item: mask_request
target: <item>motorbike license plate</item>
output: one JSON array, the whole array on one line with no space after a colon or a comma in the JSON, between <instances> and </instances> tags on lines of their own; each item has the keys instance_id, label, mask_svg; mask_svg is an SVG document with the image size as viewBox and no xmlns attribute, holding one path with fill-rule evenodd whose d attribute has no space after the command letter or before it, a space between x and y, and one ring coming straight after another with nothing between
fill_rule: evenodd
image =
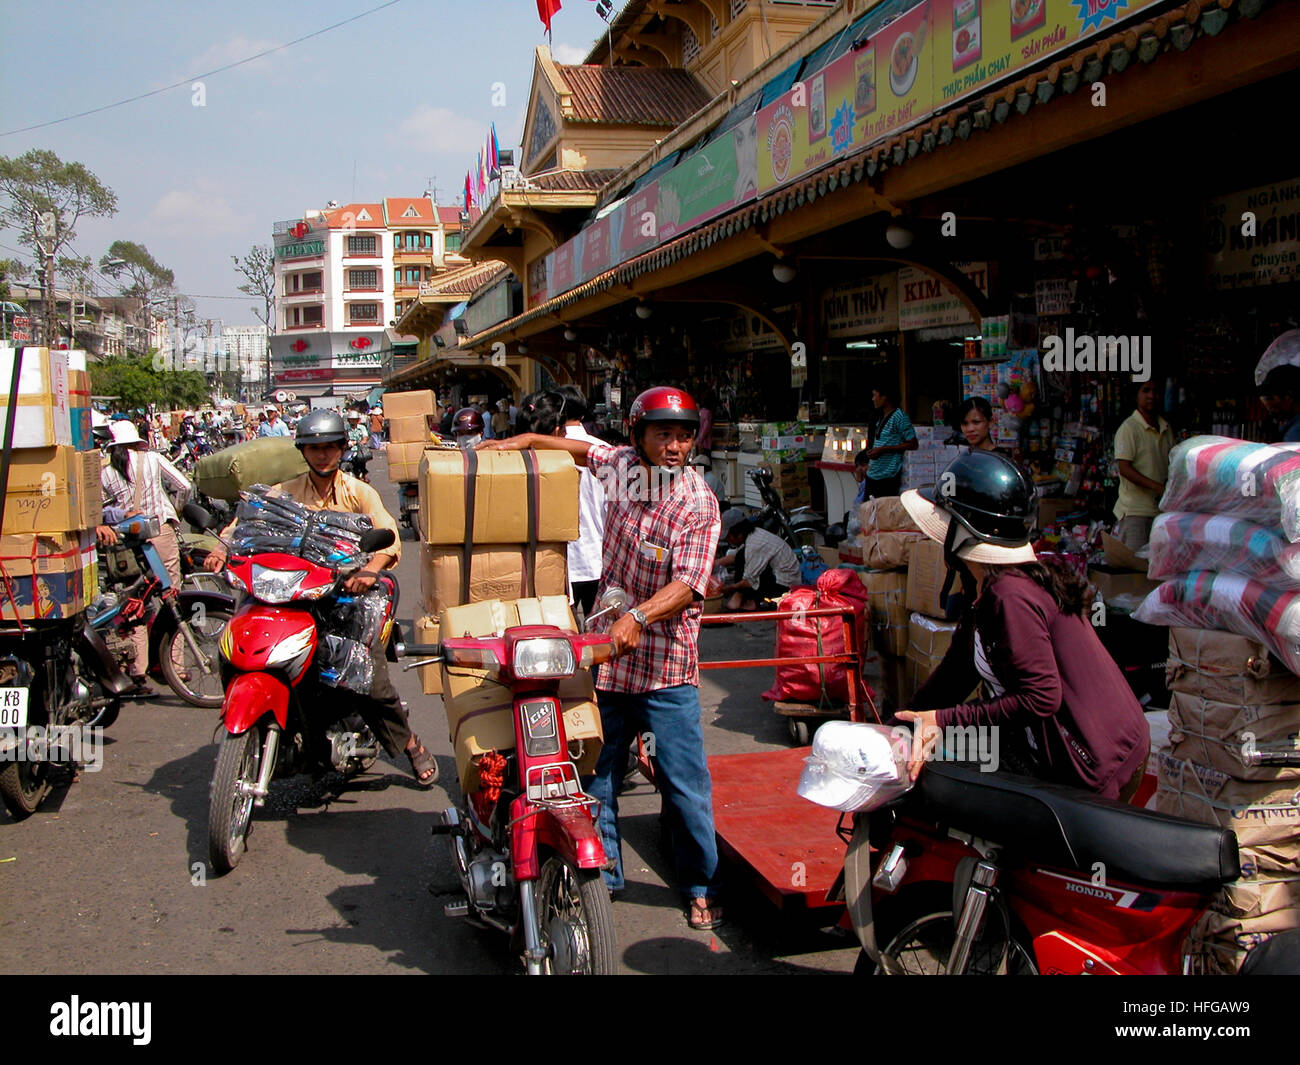
<instances>
[{"instance_id":1,"label":"motorbike license plate","mask_svg":"<svg viewBox=\"0 0 1300 1065\"><path fill-rule=\"evenodd\" d=\"M0 688L0 728L25 728L27 723L28 688Z\"/></svg>"}]
</instances>

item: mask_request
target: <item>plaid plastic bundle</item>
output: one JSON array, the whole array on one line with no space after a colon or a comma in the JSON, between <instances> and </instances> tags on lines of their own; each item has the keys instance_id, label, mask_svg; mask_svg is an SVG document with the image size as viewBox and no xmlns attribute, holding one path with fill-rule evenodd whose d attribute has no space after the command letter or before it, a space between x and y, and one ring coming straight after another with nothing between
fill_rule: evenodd
<instances>
[{"instance_id":1,"label":"plaid plastic bundle","mask_svg":"<svg viewBox=\"0 0 1300 1065\"><path fill-rule=\"evenodd\" d=\"M1276 528L1268 528L1232 515L1210 515L1178 512L1160 515L1153 525L1150 542L1148 575L1155 579L1167 579L1196 569L1232 573L1283 588L1300 589L1300 544L1289 543Z\"/></svg>"},{"instance_id":2,"label":"plaid plastic bundle","mask_svg":"<svg viewBox=\"0 0 1300 1065\"><path fill-rule=\"evenodd\" d=\"M1149 624L1229 631L1263 642L1294 673L1300 675L1300 592L1266 584L1237 574L1194 571L1163 583L1145 599L1133 616L1138 621Z\"/></svg>"},{"instance_id":3,"label":"plaid plastic bundle","mask_svg":"<svg viewBox=\"0 0 1300 1065\"><path fill-rule=\"evenodd\" d=\"M1193 512L1205 514L1228 514L1267 527L1280 527L1289 543L1300 541L1300 444L1265 445L1224 437L1198 436L1181 443L1171 452L1166 490L1159 506L1162 512Z\"/></svg>"}]
</instances>

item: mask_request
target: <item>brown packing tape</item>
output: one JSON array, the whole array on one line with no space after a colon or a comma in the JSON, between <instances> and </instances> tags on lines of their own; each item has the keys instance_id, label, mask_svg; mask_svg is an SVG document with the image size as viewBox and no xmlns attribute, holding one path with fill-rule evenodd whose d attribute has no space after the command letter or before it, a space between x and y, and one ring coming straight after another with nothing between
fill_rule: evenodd
<instances>
[{"instance_id":1,"label":"brown packing tape","mask_svg":"<svg viewBox=\"0 0 1300 1065\"><path fill-rule=\"evenodd\" d=\"M515 600L523 590L523 567L524 549L522 545L495 545L474 548L471 557L468 601L472 603L495 599ZM445 608L460 604L461 558L463 549L422 544L420 548L421 600L424 609L430 616L439 616ZM536 590L539 595L567 595L567 550L565 544L539 544L537 555Z\"/></svg>"},{"instance_id":2,"label":"brown packing tape","mask_svg":"<svg viewBox=\"0 0 1300 1065\"><path fill-rule=\"evenodd\" d=\"M474 484L473 544L519 544L529 542L527 495L528 481L523 457L519 452L478 451L479 472ZM421 526L425 542L445 546L466 544L465 462L457 450L426 451L420 465L421 503ZM578 470L566 452L537 451L539 511L535 538L540 542L572 541L578 538Z\"/></svg>"}]
</instances>

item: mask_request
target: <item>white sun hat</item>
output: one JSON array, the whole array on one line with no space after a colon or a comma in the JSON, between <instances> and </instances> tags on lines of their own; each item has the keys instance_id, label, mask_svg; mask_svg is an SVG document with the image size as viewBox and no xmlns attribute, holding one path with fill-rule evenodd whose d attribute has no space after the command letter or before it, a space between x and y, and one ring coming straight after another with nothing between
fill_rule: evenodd
<instances>
[{"instance_id":1,"label":"white sun hat","mask_svg":"<svg viewBox=\"0 0 1300 1065\"><path fill-rule=\"evenodd\" d=\"M143 442L135 424L128 419L120 419L110 423L110 429L113 445L129 445Z\"/></svg>"}]
</instances>

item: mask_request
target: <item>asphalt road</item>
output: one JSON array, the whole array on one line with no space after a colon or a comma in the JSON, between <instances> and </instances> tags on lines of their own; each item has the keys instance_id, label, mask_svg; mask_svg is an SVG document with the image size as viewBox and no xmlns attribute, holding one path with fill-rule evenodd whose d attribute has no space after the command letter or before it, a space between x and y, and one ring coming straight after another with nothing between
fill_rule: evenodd
<instances>
[{"instance_id":1,"label":"asphalt road","mask_svg":"<svg viewBox=\"0 0 1300 1065\"><path fill-rule=\"evenodd\" d=\"M440 699L422 695L416 675L393 670L394 681L410 709L413 726L439 761L440 783L427 792L415 785L405 758L398 766L383 760L338 795L301 777L275 782L266 807L256 812L248 851L238 868L224 878L206 875L207 804L219 733L218 711L193 709L173 697L128 705L105 736L103 767L55 790L35 815L19 824L0 811L0 972L15 974L300 973L510 973L518 970L503 936L443 915L442 904L457 885L444 840L430 837L433 812L454 803L456 773ZM850 971L857 955L849 940L789 921L741 880L731 881L726 925L712 934L689 930L658 845L658 795L643 781L621 799L627 892L614 906L621 968L624 973L813 973ZM707 672L700 688L709 754L788 748L784 724L758 696L773 680L770 668ZM701 650L704 658L760 657L771 653L774 628L761 624L704 631ZM396 572L404 592L398 617L408 626L419 600L417 555L410 541ZM392 510L396 499L381 456L371 466L372 478Z\"/></svg>"}]
</instances>

